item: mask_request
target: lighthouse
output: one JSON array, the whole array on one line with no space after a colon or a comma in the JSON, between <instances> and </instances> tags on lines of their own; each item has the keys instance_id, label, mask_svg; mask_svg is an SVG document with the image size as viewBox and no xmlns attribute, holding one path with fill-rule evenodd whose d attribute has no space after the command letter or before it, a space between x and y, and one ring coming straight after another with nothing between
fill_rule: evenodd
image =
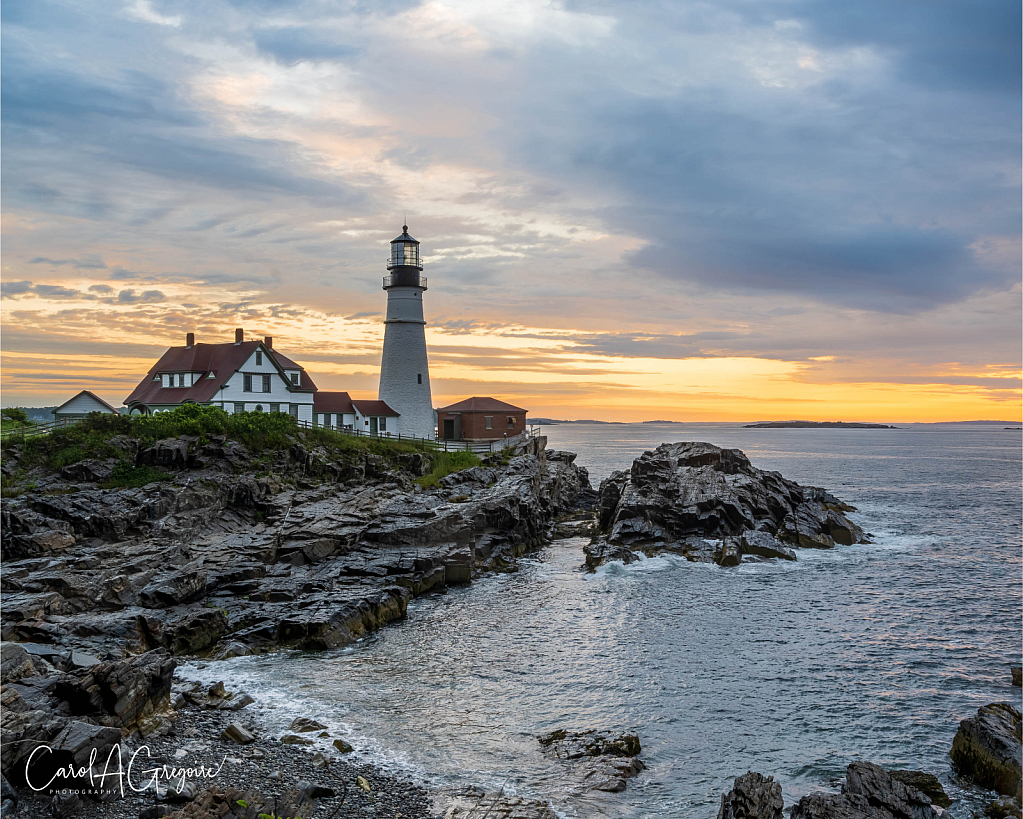
<instances>
[{"instance_id":1,"label":"lighthouse","mask_svg":"<svg viewBox=\"0 0 1023 819\"><path fill-rule=\"evenodd\" d=\"M399 414L398 425L401 434L430 439L435 439L435 418L432 401L425 333L423 294L427 288L427 279L421 275L423 266L420 256L419 242L409 235L407 225L403 225L403 233L390 243L391 252L387 264L388 275L383 277L383 289L388 294L378 398Z\"/></svg>"}]
</instances>

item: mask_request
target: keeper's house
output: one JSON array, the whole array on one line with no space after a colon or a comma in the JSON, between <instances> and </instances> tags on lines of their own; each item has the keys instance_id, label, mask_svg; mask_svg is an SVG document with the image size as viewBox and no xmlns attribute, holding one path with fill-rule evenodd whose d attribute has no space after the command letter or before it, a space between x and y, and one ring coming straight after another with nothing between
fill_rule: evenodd
<instances>
[{"instance_id":1,"label":"keeper's house","mask_svg":"<svg viewBox=\"0 0 1023 819\"><path fill-rule=\"evenodd\" d=\"M169 348L124 403L131 414L150 414L173 409L186 403L217 406L229 413L250 412L285 412L299 420L317 425L356 430L375 435L396 436L399 432L400 415L380 400L352 400L347 392L320 391L304 368L273 348L272 337L245 342L243 329L236 329L234 343L196 344L194 334L187 333L185 346Z\"/></svg>"},{"instance_id":2,"label":"keeper's house","mask_svg":"<svg viewBox=\"0 0 1023 819\"><path fill-rule=\"evenodd\" d=\"M437 410L438 427L444 440L494 440L514 437L526 431L526 410L490 397L473 397Z\"/></svg>"},{"instance_id":3,"label":"keeper's house","mask_svg":"<svg viewBox=\"0 0 1023 819\"><path fill-rule=\"evenodd\" d=\"M193 333L187 333L185 346L169 348L124 402L131 414L150 414L175 408L185 403L216 406L230 413L246 411L286 412L300 420L312 422L316 385L301 366L272 348L272 336L259 341L245 341L243 329L237 329L234 343L196 344Z\"/></svg>"}]
</instances>

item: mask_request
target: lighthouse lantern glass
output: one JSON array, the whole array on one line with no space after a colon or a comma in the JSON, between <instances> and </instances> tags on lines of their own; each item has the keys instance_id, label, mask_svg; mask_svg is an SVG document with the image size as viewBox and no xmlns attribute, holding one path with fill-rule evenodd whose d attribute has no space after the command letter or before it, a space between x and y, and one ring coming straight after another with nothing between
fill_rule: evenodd
<instances>
[{"instance_id":1,"label":"lighthouse lantern glass","mask_svg":"<svg viewBox=\"0 0 1023 819\"><path fill-rule=\"evenodd\" d=\"M408 242L397 242L392 244L392 265L399 266L403 265L418 266L419 262L418 248L416 244Z\"/></svg>"}]
</instances>

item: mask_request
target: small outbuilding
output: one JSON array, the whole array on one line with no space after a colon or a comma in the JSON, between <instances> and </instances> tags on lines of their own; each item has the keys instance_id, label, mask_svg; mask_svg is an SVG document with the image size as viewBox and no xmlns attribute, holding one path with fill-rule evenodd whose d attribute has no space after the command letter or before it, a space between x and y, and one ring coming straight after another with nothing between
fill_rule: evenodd
<instances>
[{"instance_id":1,"label":"small outbuilding","mask_svg":"<svg viewBox=\"0 0 1023 819\"><path fill-rule=\"evenodd\" d=\"M440 438L447 440L496 440L514 437L526 431L526 416L528 411L491 397L472 397L437 410Z\"/></svg>"},{"instance_id":2,"label":"small outbuilding","mask_svg":"<svg viewBox=\"0 0 1023 819\"><path fill-rule=\"evenodd\" d=\"M75 421L83 419L90 413L95 412L106 414L118 414L118 410L110 404L88 390L84 390L53 410L55 421Z\"/></svg>"}]
</instances>

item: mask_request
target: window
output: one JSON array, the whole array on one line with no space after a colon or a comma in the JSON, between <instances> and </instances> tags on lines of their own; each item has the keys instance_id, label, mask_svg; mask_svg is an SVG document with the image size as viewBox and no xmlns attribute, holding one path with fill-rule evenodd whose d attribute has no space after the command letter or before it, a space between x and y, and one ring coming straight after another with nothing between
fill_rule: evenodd
<instances>
[{"instance_id":1,"label":"window","mask_svg":"<svg viewBox=\"0 0 1023 819\"><path fill-rule=\"evenodd\" d=\"M422 374L418 374L417 376L418 380L418 383L421 384L423 383L422 378Z\"/></svg>"},{"instance_id":2,"label":"window","mask_svg":"<svg viewBox=\"0 0 1023 819\"><path fill-rule=\"evenodd\" d=\"M264 412L263 411L263 407L260 403L255 406L255 412L260 413Z\"/></svg>"},{"instance_id":3,"label":"window","mask_svg":"<svg viewBox=\"0 0 1023 819\"><path fill-rule=\"evenodd\" d=\"M262 375L262 393L271 393L271 375Z\"/></svg>"},{"instance_id":4,"label":"window","mask_svg":"<svg viewBox=\"0 0 1023 819\"><path fill-rule=\"evenodd\" d=\"M234 413L241 413L245 411L245 405L242 403L234 403Z\"/></svg>"},{"instance_id":5,"label":"window","mask_svg":"<svg viewBox=\"0 0 1023 819\"><path fill-rule=\"evenodd\" d=\"M485 428L489 430L489 429L493 429L493 416L485 416Z\"/></svg>"},{"instance_id":6,"label":"window","mask_svg":"<svg viewBox=\"0 0 1023 819\"><path fill-rule=\"evenodd\" d=\"M507 426L509 429L514 428L515 424L515 418L512 416L508 416L507 419Z\"/></svg>"},{"instance_id":7,"label":"window","mask_svg":"<svg viewBox=\"0 0 1023 819\"><path fill-rule=\"evenodd\" d=\"M212 371L210 371L207 376L207 378L211 379L215 378L215 373Z\"/></svg>"},{"instance_id":8,"label":"window","mask_svg":"<svg viewBox=\"0 0 1023 819\"><path fill-rule=\"evenodd\" d=\"M278 403L271 403L270 406L270 412L275 413L280 412L280 404Z\"/></svg>"},{"instance_id":9,"label":"window","mask_svg":"<svg viewBox=\"0 0 1023 819\"><path fill-rule=\"evenodd\" d=\"M387 421L386 417L379 417L379 423L378 428L380 432L386 431L386 421Z\"/></svg>"},{"instance_id":10,"label":"window","mask_svg":"<svg viewBox=\"0 0 1023 819\"><path fill-rule=\"evenodd\" d=\"M178 374L178 387L184 387L185 385L185 376L183 373L179 373L181 374Z\"/></svg>"},{"instance_id":11,"label":"window","mask_svg":"<svg viewBox=\"0 0 1023 819\"><path fill-rule=\"evenodd\" d=\"M291 373L291 381L293 385L298 385L299 383L299 373Z\"/></svg>"},{"instance_id":12,"label":"window","mask_svg":"<svg viewBox=\"0 0 1023 819\"><path fill-rule=\"evenodd\" d=\"M243 377L243 392L253 392L252 382L252 378L251 374L245 374Z\"/></svg>"},{"instance_id":13,"label":"window","mask_svg":"<svg viewBox=\"0 0 1023 819\"><path fill-rule=\"evenodd\" d=\"M263 362L262 359L262 351L257 351L255 355L255 362L257 366L261 366Z\"/></svg>"},{"instance_id":14,"label":"window","mask_svg":"<svg viewBox=\"0 0 1023 819\"><path fill-rule=\"evenodd\" d=\"M162 380L162 376L160 374L156 374L153 379L154 381L158 381Z\"/></svg>"}]
</instances>

